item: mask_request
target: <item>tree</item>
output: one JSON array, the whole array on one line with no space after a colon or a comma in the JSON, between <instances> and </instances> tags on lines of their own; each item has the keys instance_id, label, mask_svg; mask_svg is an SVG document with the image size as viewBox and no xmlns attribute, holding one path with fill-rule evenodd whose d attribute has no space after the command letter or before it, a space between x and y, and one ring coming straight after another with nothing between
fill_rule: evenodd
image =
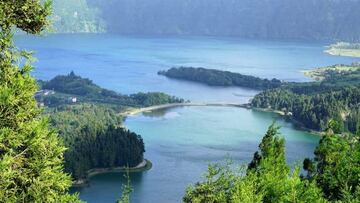
<instances>
[{"instance_id":1,"label":"tree","mask_svg":"<svg viewBox=\"0 0 360 203\"><path fill-rule=\"evenodd\" d=\"M120 198L120 199L117 200L116 203L129 203L130 201L130 196L133 190L131 186L131 182L129 172L128 170L125 176L125 177L127 181L127 183L125 184L123 184L122 189L122 194Z\"/></svg>"},{"instance_id":2,"label":"tree","mask_svg":"<svg viewBox=\"0 0 360 203\"><path fill-rule=\"evenodd\" d=\"M278 136L278 127L274 124L270 126L259 147L259 152L255 153L254 159L247 169L242 168L239 172L234 172L231 165L228 164L224 166L214 165L210 166L205 181L197 183L194 187L189 187L184 198L184 202L202 202L206 203L229 202L256 202L254 203L266 202L326 202L322 195L321 191L312 180L302 180L299 176L299 167L296 167L294 171L290 172L290 167L286 164L285 153L285 144L284 139Z\"/></svg>"},{"instance_id":3,"label":"tree","mask_svg":"<svg viewBox=\"0 0 360 203\"><path fill-rule=\"evenodd\" d=\"M43 118L35 100L34 95L37 90L37 85L35 79L31 77L30 72L32 70L31 61L31 53L17 50L13 43L13 29L19 29L30 34L38 34L43 31L48 23L47 18L51 11L51 4L48 0L42 5L39 0L1 0L0 5L0 101L0 202L78 202L77 196L68 194L68 190L71 185L71 178L63 172L63 153L65 149L62 143L55 132L49 129L49 124L46 118Z\"/></svg>"},{"instance_id":4,"label":"tree","mask_svg":"<svg viewBox=\"0 0 360 203\"><path fill-rule=\"evenodd\" d=\"M321 138L318 148L316 147L314 160L306 159L304 162L304 169L308 171L307 179L315 180L319 188L321 188L324 193L326 198L331 201L354 202L360 202L360 198L359 194L360 188L360 144L357 136L344 134L342 135L331 133L337 130L331 130ZM336 129L339 126L334 125Z\"/></svg>"},{"instance_id":5,"label":"tree","mask_svg":"<svg viewBox=\"0 0 360 203\"><path fill-rule=\"evenodd\" d=\"M278 149L279 153L279 154L276 155L280 157L280 160L285 160L285 154L280 152L284 152L285 151L281 148L278 147L285 144L281 143L285 141L277 137L278 133L279 127L274 124L276 123L273 123L269 128L262 140L262 141L259 146L260 152L259 151L255 152L253 159L250 163L248 167L248 170L254 170L258 169L259 166L262 158L270 157L273 155L270 153L275 153L271 150L276 149ZM274 146L272 145L276 144L279 146Z\"/></svg>"}]
</instances>

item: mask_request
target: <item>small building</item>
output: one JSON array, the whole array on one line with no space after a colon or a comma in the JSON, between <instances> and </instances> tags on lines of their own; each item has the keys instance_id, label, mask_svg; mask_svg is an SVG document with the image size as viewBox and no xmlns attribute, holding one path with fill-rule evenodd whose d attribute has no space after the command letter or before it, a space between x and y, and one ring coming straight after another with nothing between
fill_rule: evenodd
<instances>
[{"instance_id":1,"label":"small building","mask_svg":"<svg viewBox=\"0 0 360 203\"><path fill-rule=\"evenodd\" d=\"M35 93L36 98L37 97L44 96L52 95L56 93L52 90L48 90L44 89L45 90L40 90Z\"/></svg>"},{"instance_id":2,"label":"small building","mask_svg":"<svg viewBox=\"0 0 360 203\"><path fill-rule=\"evenodd\" d=\"M71 102L73 103L77 103L77 98L76 97L72 97L71 99L70 97Z\"/></svg>"}]
</instances>

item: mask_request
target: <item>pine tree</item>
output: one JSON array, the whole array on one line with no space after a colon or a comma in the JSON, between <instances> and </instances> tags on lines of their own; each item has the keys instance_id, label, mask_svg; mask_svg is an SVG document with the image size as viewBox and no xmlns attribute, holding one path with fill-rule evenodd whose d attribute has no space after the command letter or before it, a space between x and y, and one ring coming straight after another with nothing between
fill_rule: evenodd
<instances>
[{"instance_id":1,"label":"pine tree","mask_svg":"<svg viewBox=\"0 0 360 203\"><path fill-rule=\"evenodd\" d=\"M51 11L51 3L48 1L41 5L40 0L2 0L0 3L0 35L0 202L78 202L77 196L68 194L68 189L71 185L71 180L69 176L63 172L63 153L65 149L62 143L55 132L49 129L49 124L47 120L41 116L41 109L39 109L35 100L34 95L37 90L37 85L36 80L29 74L33 67L31 65L31 53L16 49L13 43L13 35L14 29L19 29L29 34L39 34L45 28L48 23L47 18Z\"/></svg>"},{"instance_id":2,"label":"pine tree","mask_svg":"<svg viewBox=\"0 0 360 203\"><path fill-rule=\"evenodd\" d=\"M258 203L263 202L267 203L276 202L326 202L320 189L316 185L314 181L302 180L299 176L300 169L297 167L292 171L286 163L285 152L285 140L279 136L277 125L273 124L269 128L258 148L261 149L255 155L254 159L247 170L243 169L238 172L233 170L231 165L217 166L210 166L205 180L196 184L195 187L192 186L188 188L184 197L184 202L205 202L209 203L228 202L251 202Z\"/></svg>"}]
</instances>

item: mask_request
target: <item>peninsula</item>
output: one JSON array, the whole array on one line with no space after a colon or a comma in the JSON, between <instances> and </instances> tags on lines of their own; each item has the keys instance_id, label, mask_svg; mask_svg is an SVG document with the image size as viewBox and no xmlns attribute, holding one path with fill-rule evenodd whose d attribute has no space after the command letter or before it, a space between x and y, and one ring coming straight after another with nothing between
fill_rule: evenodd
<instances>
[{"instance_id":1,"label":"peninsula","mask_svg":"<svg viewBox=\"0 0 360 203\"><path fill-rule=\"evenodd\" d=\"M263 79L253 76L245 75L238 73L213 69L198 68L190 67L181 67L177 68L172 68L166 71L159 71L158 74L163 75L169 78L184 80L201 83L211 86L235 86L254 89L262 90L276 88L282 85L281 81L275 78L270 80L268 79Z\"/></svg>"},{"instance_id":2,"label":"peninsula","mask_svg":"<svg viewBox=\"0 0 360 203\"><path fill-rule=\"evenodd\" d=\"M356 57L360 57L360 43L353 43L341 42L337 42L339 43L332 44L326 48L325 52L331 55L339 56Z\"/></svg>"}]
</instances>

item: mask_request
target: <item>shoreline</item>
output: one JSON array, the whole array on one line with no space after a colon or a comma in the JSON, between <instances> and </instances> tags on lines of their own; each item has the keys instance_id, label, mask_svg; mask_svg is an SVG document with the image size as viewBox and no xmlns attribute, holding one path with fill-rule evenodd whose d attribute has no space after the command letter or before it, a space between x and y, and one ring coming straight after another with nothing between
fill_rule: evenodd
<instances>
[{"instance_id":1,"label":"shoreline","mask_svg":"<svg viewBox=\"0 0 360 203\"><path fill-rule=\"evenodd\" d=\"M325 50L324 49L324 54L325 53L332 56L340 56L345 57L360 58L360 50L354 49L341 49L329 48Z\"/></svg>"},{"instance_id":2,"label":"shoreline","mask_svg":"<svg viewBox=\"0 0 360 203\"><path fill-rule=\"evenodd\" d=\"M150 112L156 110L171 108L179 107L194 106L210 106L227 107L231 107L248 108L252 108L246 103L247 104L233 103L210 103L202 102L197 103L193 102L187 102L183 103L175 103L159 105L152 106L140 108L131 108L119 113L120 115L125 117L134 115L146 112Z\"/></svg>"},{"instance_id":3,"label":"shoreline","mask_svg":"<svg viewBox=\"0 0 360 203\"><path fill-rule=\"evenodd\" d=\"M86 178L73 181L72 186L73 187L82 187L88 185L89 179L94 176L101 174L110 173L121 173L127 172L131 173L138 172L142 172L150 170L152 167L152 162L146 159L143 160L143 161L136 166L134 167L129 168L127 167L123 167L103 168L96 168L88 170Z\"/></svg>"},{"instance_id":4,"label":"shoreline","mask_svg":"<svg viewBox=\"0 0 360 203\"><path fill-rule=\"evenodd\" d=\"M291 123L295 125L294 127L299 130L308 132L315 135L320 136L325 132L321 131L318 131L304 127L302 123L296 120L291 116L286 114L285 112L278 110L276 110L265 108L249 107L250 109L258 111L265 112L274 113L282 117L286 120L286 119L290 120Z\"/></svg>"},{"instance_id":5,"label":"shoreline","mask_svg":"<svg viewBox=\"0 0 360 203\"><path fill-rule=\"evenodd\" d=\"M135 115L146 112L150 112L156 110L171 108L193 106L202 106L207 107L205 106L229 107L233 107L249 109L257 111L273 113L278 115L284 118L284 119L288 119L296 126L294 127L298 129L299 130L305 131L318 136L320 136L324 133L322 131L318 131L310 129L305 127L299 122L294 119L283 111L264 108L259 108L253 107L248 103L241 104L239 103L208 103L204 102L202 103L189 102L185 103L174 103L170 104L158 105L148 107L140 108L134 108L126 110L125 111L120 113L120 115L124 117L126 120L126 117Z\"/></svg>"}]
</instances>

